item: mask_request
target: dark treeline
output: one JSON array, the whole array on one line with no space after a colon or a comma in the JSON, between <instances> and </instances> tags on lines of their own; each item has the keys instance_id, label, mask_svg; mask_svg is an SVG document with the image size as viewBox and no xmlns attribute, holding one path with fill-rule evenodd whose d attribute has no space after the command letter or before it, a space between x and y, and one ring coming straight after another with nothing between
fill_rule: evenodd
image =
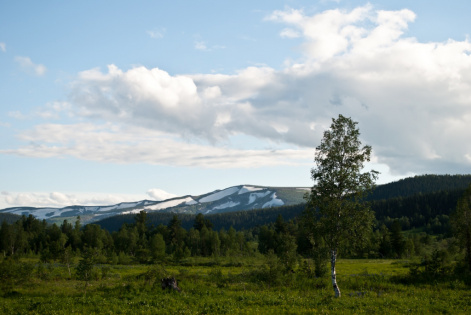
<instances>
[{"instance_id":1,"label":"dark treeline","mask_svg":"<svg viewBox=\"0 0 471 315\"><path fill-rule=\"evenodd\" d=\"M464 189L448 191L442 191L425 194L420 193L412 196L391 198L386 200L375 200L370 202L376 218L376 227L378 228L383 224L390 228L394 221L398 220L403 230L409 230L415 228L422 228L429 234L443 234L450 235L450 215L455 208L458 200L463 195ZM300 216L305 208L305 204L285 206L275 208L223 213L219 214L210 214L205 216L212 221L215 230L234 228L238 230L247 230L273 223L280 214L287 221L292 220ZM111 232L119 230L123 224L131 224L134 220L133 214L111 217L95 223ZM168 223L174 214L162 212L148 213L148 226L155 226ZM178 214L182 227L188 230L192 226L196 215L186 214Z\"/></svg>"},{"instance_id":2,"label":"dark treeline","mask_svg":"<svg viewBox=\"0 0 471 315\"><path fill-rule=\"evenodd\" d=\"M246 229L237 230L232 227L215 230L212 220L221 216L193 216L192 226L188 229L183 228L180 217L174 214L167 223L155 226L147 224L148 214L143 211L134 216L134 224L124 223L118 231L110 232L96 224L88 224L82 228L79 217L73 224L66 220L59 226L55 224L49 225L45 220L41 221L30 215L10 224L4 221L0 228L0 250L5 256L39 255L42 262L59 261L68 264L74 256L93 250L97 262L118 264L141 263L149 263L170 259L177 261L190 256L250 256L258 253L267 254L271 252L280 257L286 266L291 266L299 255L310 257L318 255L319 251L325 250L321 244L313 242L311 233L304 228L297 218L287 220L279 213L275 222ZM394 258L421 255L432 242L430 235L425 233L413 235L407 238L403 235L400 220L394 220L389 227L384 224L378 225L360 247L350 247L341 254L345 258ZM290 207L296 211L302 208Z\"/></svg>"},{"instance_id":3,"label":"dark treeline","mask_svg":"<svg viewBox=\"0 0 471 315\"><path fill-rule=\"evenodd\" d=\"M419 194L425 194L437 192L460 190L464 191L471 183L471 175L423 175L402 179L398 181L382 185L377 186L373 192L368 196L367 200L381 200L402 197L402 198L412 196Z\"/></svg>"},{"instance_id":4,"label":"dark treeline","mask_svg":"<svg viewBox=\"0 0 471 315\"><path fill-rule=\"evenodd\" d=\"M31 215L27 217L23 216L17 221L11 224L3 221L0 228L0 250L4 256L39 255L41 261L46 262L58 260L66 263L74 257L88 251L93 250L97 262L126 264L135 262L142 263L153 262L170 258L177 260L185 257L194 256L246 255L253 254L257 251L256 237L252 236L250 231L237 231L232 227L227 230L223 229L217 231L213 230L212 223L202 215L194 216L193 225L189 230L183 228L179 217L174 215L166 225L161 224L156 227L149 228L147 222L147 214L143 211L135 216L135 222L131 224L123 224L119 230L111 233L95 224L88 224L82 228L79 217L73 224L66 220L59 226L55 224L49 225L45 220L41 221L36 219Z\"/></svg>"},{"instance_id":5,"label":"dark treeline","mask_svg":"<svg viewBox=\"0 0 471 315\"><path fill-rule=\"evenodd\" d=\"M23 217L3 215L0 230L0 252L5 256L38 255L43 262L60 261L68 265L77 256L82 256L91 251L96 262L117 264L150 263L171 259L176 261L193 256L248 256L260 254L277 255L288 269L301 256L316 259L325 259L326 249L321 238L304 226L302 216L305 204L275 208L209 215L189 215L157 212L149 214L143 211L135 215L123 215L107 219L95 224L82 225L79 217L73 223L65 220L59 225L37 220L33 216ZM405 197L395 197L384 200L372 200L371 206L376 215L375 224L371 232L359 246L348 246L340 254L342 258L390 258L413 257L443 257L460 254L460 244L452 235L450 217L463 193L463 188L426 193L419 192ZM437 187L431 175L419 179L431 179L430 187ZM324 266L320 262L315 266ZM318 274L325 272L319 269Z\"/></svg>"},{"instance_id":6,"label":"dark treeline","mask_svg":"<svg viewBox=\"0 0 471 315\"><path fill-rule=\"evenodd\" d=\"M14 214L10 213L0 213L0 223L4 221L5 221L9 224L11 224L21 219L21 216L19 215Z\"/></svg>"},{"instance_id":7,"label":"dark treeline","mask_svg":"<svg viewBox=\"0 0 471 315\"><path fill-rule=\"evenodd\" d=\"M273 208L261 209L245 211L230 212L205 215L212 223L215 230L219 230L223 228L227 230L231 227L237 230L249 229L271 223L276 221L277 217L281 214L286 220L291 220L299 216L304 210L305 204L284 206ZM111 232L119 230L123 224L129 224L134 222L135 214L129 214L125 215L120 215L104 219L95 223ZM166 224L172 219L175 214L167 212L151 212L147 214L147 221L149 226L157 226L161 224ZM196 215L192 214L178 214L182 227L189 230L193 225Z\"/></svg>"},{"instance_id":8,"label":"dark treeline","mask_svg":"<svg viewBox=\"0 0 471 315\"><path fill-rule=\"evenodd\" d=\"M429 234L445 234L450 235L451 231L450 222L450 215L456 207L457 201L464 194L464 189L449 191L443 191L426 194L419 194L407 197L400 197L370 202L378 222L383 223L390 226L393 221L398 219L403 229L407 230L415 228L425 228Z\"/></svg>"}]
</instances>

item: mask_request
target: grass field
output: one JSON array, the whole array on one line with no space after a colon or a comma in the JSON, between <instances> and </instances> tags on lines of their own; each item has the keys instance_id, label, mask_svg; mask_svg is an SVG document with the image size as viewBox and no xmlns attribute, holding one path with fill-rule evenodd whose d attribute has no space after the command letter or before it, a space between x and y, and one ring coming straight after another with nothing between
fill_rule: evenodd
<instances>
[{"instance_id":1,"label":"grass field","mask_svg":"<svg viewBox=\"0 0 471 315\"><path fill-rule=\"evenodd\" d=\"M33 269L31 278L22 283L16 283L0 297L0 314L232 314L305 314L328 313L355 314L424 314L433 313L471 314L471 289L459 279L432 282L424 284L408 284L404 280L409 272L408 261L384 260L338 260L338 282L343 295L340 299L334 299L328 276L320 279L313 276L302 262L294 272L285 272L268 263L265 257L252 258L220 258L216 260L209 258L190 258L179 264L151 265L97 265L94 270L94 280L87 282L70 278L66 267L60 264L40 265L29 262ZM182 293L161 290L160 278L170 275L177 277Z\"/></svg>"}]
</instances>

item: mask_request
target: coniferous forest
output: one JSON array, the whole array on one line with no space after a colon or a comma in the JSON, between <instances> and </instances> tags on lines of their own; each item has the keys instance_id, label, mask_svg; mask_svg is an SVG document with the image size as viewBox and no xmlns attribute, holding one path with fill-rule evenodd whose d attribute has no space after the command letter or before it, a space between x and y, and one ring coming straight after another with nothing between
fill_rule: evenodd
<instances>
[{"instance_id":1,"label":"coniferous forest","mask_svg":"<svg viewBox=\"0 0 471 315\"><path fill-rule=\"evenodd\" d=\"M0 311L8 313L19 308L21 313L53 313L45 305L51 305L59 313L66 313L72 310L102 312L90 305L107 306L106 298L119 300L124 314L136 308L152 314L158 307L165 313L189 311L196 313L234 313L237 309L245 312L287 310L294 303L302 313L325 305L325 311L333 311L340 306L332 304L328 281L328 253L325 244L304 225L305 203L293 206L209 215L189 215L157 212L118 216L82 226L79 216L74 222L65 221L59 225L38 220L31 216L2 215L0 231L0 289L2 304ZM374 226L370 233L360 244L352 244L339 253L339 281L347 294L344 310L356 313L360 311L358 299L370 299L372 311L389 297L394 304L393 312L402 313L406 305L419 312L426 310L422 304L405 298L403 292L412 290L419 298L437 300L434 312L448 311L452 300L458 312L470 309L469 289L471 278L465 231L456 224L456 212L463 207L464 196L471 182L471 176L443 176L427 175L403 180L376 188L366 199L375 215ZM176 278L179 291L161 289L162 279ZM436 299L436 287L448 298ZM257 292L268 293L260 301ZM66 299L69 306L60 303ZM122 301L130 303L124 308Z\"/></svg>"}]
</instances>

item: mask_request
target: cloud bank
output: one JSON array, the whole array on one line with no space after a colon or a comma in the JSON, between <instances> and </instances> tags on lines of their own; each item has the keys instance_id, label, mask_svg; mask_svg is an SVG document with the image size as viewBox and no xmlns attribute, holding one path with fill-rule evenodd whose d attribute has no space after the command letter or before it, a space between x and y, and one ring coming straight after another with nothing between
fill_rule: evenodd
<instances>
[{"instance_id":1,"label":"cloud bank","mask_svg":"<svg viewBox=\"0 0 471 315\"><path fill-rule=\"evenodd\" d=\"M411 10L387 11L375 10L370 4L349 11L331 10L308 16L301 10L289 9L274 12L266 18L269 22L282 24L281 39L288 42L292 38L302 38L301 57L295 61L287 61L284 69L275 69L267 66L249 67L232 74L171 75L163 69L140 67L124 70L111 64L106 71L94 69L80 72L69 90L73 115L88 122L73 125L47 124L21 134L20 139L32 143L22 148L2 151L6 153L44 157L70 155L85 159L124 163L133 161L160 164L225 168L294 164L312 160L313 149L319 142L324 131L339 113L358 121L364 142L372 145L377 162L387 165L393 174L422 173L468 173L471 165L471 143L467 139L471 131L471 44L468 40L422 43L406 34L408 26L417 17ZM236 148L230 143L233 138L242 135L261 141L278 150Z\"/></svg>"}]
</instances>

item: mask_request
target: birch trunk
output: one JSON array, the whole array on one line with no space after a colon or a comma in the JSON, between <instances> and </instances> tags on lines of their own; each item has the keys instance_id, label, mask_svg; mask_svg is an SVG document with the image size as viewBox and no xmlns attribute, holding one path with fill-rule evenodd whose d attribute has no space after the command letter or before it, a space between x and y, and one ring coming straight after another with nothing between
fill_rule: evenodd
<instances>
[{"instance_id":1,"label":"birch trunk","mask_svg":"<svg viewBox=\"0 0 471 315\"><path fill-rule=\"evenodd\" d=\"M337 284L336 277L336 272L335 268L336 260L337 250L331 250L331 271L332 285L335 293L335 297L337 298L341 296L341 293L339 288Z\"/></svg>"}]
</instances>

